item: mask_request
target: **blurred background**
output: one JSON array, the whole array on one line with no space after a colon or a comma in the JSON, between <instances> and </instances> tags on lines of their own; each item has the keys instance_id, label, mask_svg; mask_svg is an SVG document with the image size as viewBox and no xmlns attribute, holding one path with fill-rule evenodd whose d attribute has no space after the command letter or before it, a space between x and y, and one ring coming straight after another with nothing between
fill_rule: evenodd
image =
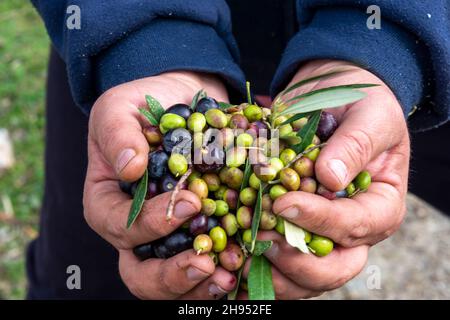
<instances>
[{"instance_id":1,"label":"blurred background","mask_svg":"<svg viewBox=\"0 0 450 320\"><path fill-rule=\"evenodd\" d=\"M0 299L23 299L26 293L26 283L24 261L24 254L27 243L37 235L39 212L43 188L44 114L44 106L47 62L49 49L49 40L42 22L29 2L22 0L1 0L0 5ZM450 299L450 220L443 214L415 196L408 196L408 213L405 223L395 235L372 249L367 267L360 275L343 288L324 295L320 299Z\"/></svg>"}]
</instances>

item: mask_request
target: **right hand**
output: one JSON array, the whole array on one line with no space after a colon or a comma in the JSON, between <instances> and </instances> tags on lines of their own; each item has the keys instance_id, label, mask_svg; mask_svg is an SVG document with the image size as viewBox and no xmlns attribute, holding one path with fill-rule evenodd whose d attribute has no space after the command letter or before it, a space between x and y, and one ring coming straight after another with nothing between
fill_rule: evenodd
<instances>
[{"instance_id":1,"label":"right hand","mask_svg":"<svg viewBox=\"0 0 450 320\"><path fill-rule=\"evenodd\" d=\"M194 250L185 251L169 259L150 259L142 262L131 252L135 246L155 240L171 233L200 211L202 205L196 195L188 191L181 191L177 196L173 218L170 223L166 221L166 210L170 197L170 193L161 194L145 202L139 217L129 230L125 227L132 200L118 188L118 180L135 181L142 176L147 166L149 146L142 132L144 121L137 108L145 106L145 94L151 94L166 108L177 103L189 103L197 91L204 89L211 96L221 101L227 101L228 97L225 88L221 82L212 76L190 72L170 72L161 75L138 80L117 86L104 93L97 101L92 109L89 121L88 150L89 160L83 198L84 216L90 227L117 249L119 253L119 269L122 279L132 293L140 299L218 299L233 289L236 284L236 277L220 267L216 268L211 258L207 255L196 255Z\"/></svg>"}]
</instances>

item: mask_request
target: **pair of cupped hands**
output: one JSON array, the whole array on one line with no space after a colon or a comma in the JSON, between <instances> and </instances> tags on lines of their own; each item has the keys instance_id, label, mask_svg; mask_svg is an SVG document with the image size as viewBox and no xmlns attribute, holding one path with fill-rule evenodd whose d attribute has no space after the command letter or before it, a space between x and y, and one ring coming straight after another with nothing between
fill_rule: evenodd
<instances>
[{"instance_id":1,"label":"pair of cupped hands","mask_svg":"<svg viewBox=\"0 0 450 320\"><path fill-rule=\"evenodd\" d=\"M341 286L360 273L366 263L370 246L390 236L400 226L405 213L410 147L407 127L401 106L387 85L373 74L361 68L342 61L322 61L309 62L302 66L292 79L292 83L343 67L350 71L309 84L292 93L296 95L310 90L339 85L359 83L373 83L381 86L364 89L369 95L361 101L331 110L340 125L318 157L315 169L318 180L328 189L338 191L344 189L361 170L369 170L373 182L368 191L350 199L342 198L331 201L318 195L302 192L289 192L275 201L273 208L274 213L310 231L333 239L337 247L326 257L304 254L287 244L284 237L273 231L260 231L258 237L262 240L273 240L273 246L265 254L272 264L273 283L277 299L296 299L312 297ZM149 147L141 129L145 123L137 108L146 106L145 95L150 93L166 108L177 103L190 103L195 93L202 89L219 101L228 101L227 90L217 76L184 71L167 73L122 84L107 91L97 100L90 114L88 146L89 161L84 191L84 215L89 225L118 250L120 276L133 295L143 299L218 299L234 289L237 284L235 275L215 265L209 255L196 255L192 249L166 260L160 259L138 260L131 251L135 246L155 240L171 233L189 219L199 213L201 204L197 196L188 191L181 191L177 198L171 224L166 221L166 211L171 193L161 194L145 202L141 214L131 229L125 227L132 200L118 188L118 180L135 181L142 176L147 166ZM247 276L249 268L248 259L242 276ZM246 299L245 292L237 297Z\"/></svg>"}]
</instances>

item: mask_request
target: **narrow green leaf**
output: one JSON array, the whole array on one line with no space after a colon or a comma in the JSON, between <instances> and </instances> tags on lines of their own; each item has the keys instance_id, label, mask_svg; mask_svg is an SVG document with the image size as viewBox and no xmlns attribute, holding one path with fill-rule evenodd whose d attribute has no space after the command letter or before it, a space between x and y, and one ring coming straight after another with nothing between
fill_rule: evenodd
<instances>
[{"instance_id":1,"label":"narrow green leaf","mask_svg":"<svg viewBox=\"0 0 450 320\"><path fill-rule=\"evenodd\" d=\"M245 261L244 259L244 263L243 265L239 270L237 274L237 282L235 287L227 296L228 300L236 300L237 293L238 293L240 288L240 284L244 267Z\"/></svg>"},{"instance_id":2,"label":"narrow green leaf","mask_svg":"<svg viewBox=\"0 0 450 320\"><path fill-rule=\"evenodd\" d=\"M262 205L262 192L264 187L261 183L259 190L258 189L257 199L254 210L254 214L253 214L251 230L252 240L250 248L250 252L253 253L255 247L256 239L259 227L261 217Z\"/></svg>"},{"instance_id":3,"label":"narrow green leaf","mask_svg":"<svg viewBox=\"0 0 450 320\"><path fill-rule=\"evenodd\" d=\"M244 173L241 185L240 190L241 191L248 186L249 182L250 175L252 174L251 165L248 157L245 164L245 166ZM241 207L240 206L240 200L238 196L237 204L237 208Z\"/></svg>"},{"instance_id":4,"label":"narrow green leaf","mask_svg":"<svg viewBox=\"0 0 450 320\"><path fill-rule=\"evenodd\" d=\"M294 97L286 101L286 103L291 102L295 100L306 98L306 97L314 95L318 93L331 91L335 91L341 89L352 89L367 88L371 87L380 86L377 84L351 84L349 85L342 85L323 88L311 91Z\"/></svg>"},{"instance_id":5,"label":"narrow green leaf","mask_svg":"<svg viewBox=\"0 0 450 320\"><path fill-rule=\"evenodd\" d=\"M250 86L250 82L247 81L246 84L247 96L248 104L252 104L251 91Z\"/></svg>"},{"instance_id":6,"label":"narrow green leaf","mask_svg":"<svg viewBox=\"0 0 450 320\"><path fill-rule=\"evenodd\" d=\"M248 276L248 288L249 300L275 300L275 294L272 279L271 264L264 255L258 256L252 256L251 264Z\"/></svg>"},{"instance_id":7,"label":"narrow green leaf","mask_svg":"<svg viewBox=\"0 0 450 320\"><path fill-rule=\"evenodd\" d=\"M229 103L223 102L218 102L219 107L222 109L227 109L231 107L234 107L234 105Z\"/></svg>"},{"instance_id":8,"label":"narrow green leaf","mask_svg":"<svg viewBox=\"0 0 450 320\"><path fill-rule=\"evenodd\" d=\"M319 110L320 111L316 111L311 115L306 124L297 134L301 139L302 139L300 143L295 145L291 147L297 154L304 151L312 142L312 141L317 130L321 115L321 111Z\"/></svg>"},{"instance_id":9,"label":"narrow green leaf","mask_svg":"<svg viewBox=\"0 0 450 320\"><path fill-rule=\"evenodd\" d=\"M165 111L161 104L160 104L158 100L149 95L146 95L146 101L150 111L157 121L159 123L160 118L161 118Z\"/></svg>"},{"instance_id":10,"label":"narrow green leaf","mask_svg":"<svg viewBox=\"0 0 450 320\"><path fill-rule=\"evenodd\" d=\"M309 254L309 250L307 245L305 241L305 233L303 229L297 226L286 220L284 220L285 232L285 237L288 244L298 249L302 252L308 254Z\"/></svg>"},{"instance_id":11,"label":"narrow green leaf","mask_svg":"<svg viewBox=\"0 0 450 320\"><path fill-rule=\"evenodd\" d=\"M195 94L190 105L191 109L194 110L198 101L203 98L207 96L207 93L203 90L205 89L201 89Z\"/></svg>"},{"instance_id":12,"label":"narrow green leaf","mask_svg":"<svg viewBox=\"0 0 450 320\"><path fill-rule=\"evenodd\" d=\"M148 173L147 169L146 169L144 174L139 183L136 189L136 190L132 204L130 210L127 223L127 228L130 228L138 216L142 208L147 193L148 183Z\"/></svg>"},{"instance_id":13,"label":"narrow green leaf","mask_svg":"<svg viewBox=\"0 0 450 320\"><path fill-rule=\"evenodd\" d=\"M272 247L273 243L273 241L263 241L257 240L255 244L255 247L253 251L253 256L257 256L261 255L266 251Z\"/></svg>"},{"instance_id":14,"label":"narrow green leaf","mask_svg":"<svg viewBox=\"0 0 450 320\"><path fill-rule=\"evenodd\" d=\"M324 79L328 78L333 76L344 72L349 71L350 70L336 70L331 72L330 72L316 76L305 79L298 82L292 85L286 89L282 92L282 96L304 85L317 80Z\"/></svg>"},{"instance_id":15,"label":"narrow green leaf","mask_svg":"<svg viewBox=\"0 0 450 320\"><path fill-rule=\"evenodd\" d=\"M347 89L337 89L332 91L320 92L313 95L309 96L290 106L280 113L279 115L293 114L310 112L327 108L327 109L339 107L344 105L358 101L366 97L367 95L366 93L353 89Z\"/></svg>"},{"instance_id":16,"label":"narrow green leaf","mask_svg":"<svg viewBox=\"0 0 450 320\"><path fill-rule=\"evenodd\" d=\"M139 112L145 116L150 123L151 124L154 126L158 126L159 122L160 121L156 120L154 116L148 111L144 109L139 109Z\"/></svg>"},{"instance_id":17,"label":"narrow green leaf","mask_svg":"<svg viewBox=\"0 0 450 320\"><path fill-rule=\"evenodd\" d=\"M300 113L296 114L293 116L289 118L279 125L280 126L292 123L293 122L305 117L309 117L310 115L314 113L315 112L309 112L305 113Z\"/></svg>"}]
</instances>

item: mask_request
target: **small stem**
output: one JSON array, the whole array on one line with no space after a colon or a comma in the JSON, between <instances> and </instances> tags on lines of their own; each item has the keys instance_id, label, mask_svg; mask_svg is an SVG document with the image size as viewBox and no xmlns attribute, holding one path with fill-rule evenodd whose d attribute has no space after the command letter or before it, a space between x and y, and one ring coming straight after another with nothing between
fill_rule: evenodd
<instances>
[{"instance_id":1,"label":"small stem","mask_svg":"<svg viewBox=\"0 0 450 320\"><path fill-rule=\"evenodd\" d=\"M247 81L246 84L247 96L248 104L252 104L251 94L250 87L250 82Z\"/></svg>"},{"instance_id":2,"label":"small stem","mask_svg":"<svg viewBox=\"0 0 450 320\"><path fill-rule=\"evenodd\" d=\"M293 164L299 159L301 158L306 154L310 152L316 150L314 149L320 148L326 146L327 143L321 143L321 144L314 146L306 150L305 150L297 155L294 159L287 164L284 168L288 168L289 167Z\"/></svg>"},{"instance_id":3,"label":"small stem","mask_svg":"<svg viewBox=\"0 0 450 320\"><path fill-rule=\"evenodd\" d=\"M171 195L169 204L167 210L166 216L166 220L170 222L173 216L174 207L177 194L180 192L182 186L192 172L192 167L190 167L186 172L180 179L177 184Z\"/></svg>"}]
</instances>

